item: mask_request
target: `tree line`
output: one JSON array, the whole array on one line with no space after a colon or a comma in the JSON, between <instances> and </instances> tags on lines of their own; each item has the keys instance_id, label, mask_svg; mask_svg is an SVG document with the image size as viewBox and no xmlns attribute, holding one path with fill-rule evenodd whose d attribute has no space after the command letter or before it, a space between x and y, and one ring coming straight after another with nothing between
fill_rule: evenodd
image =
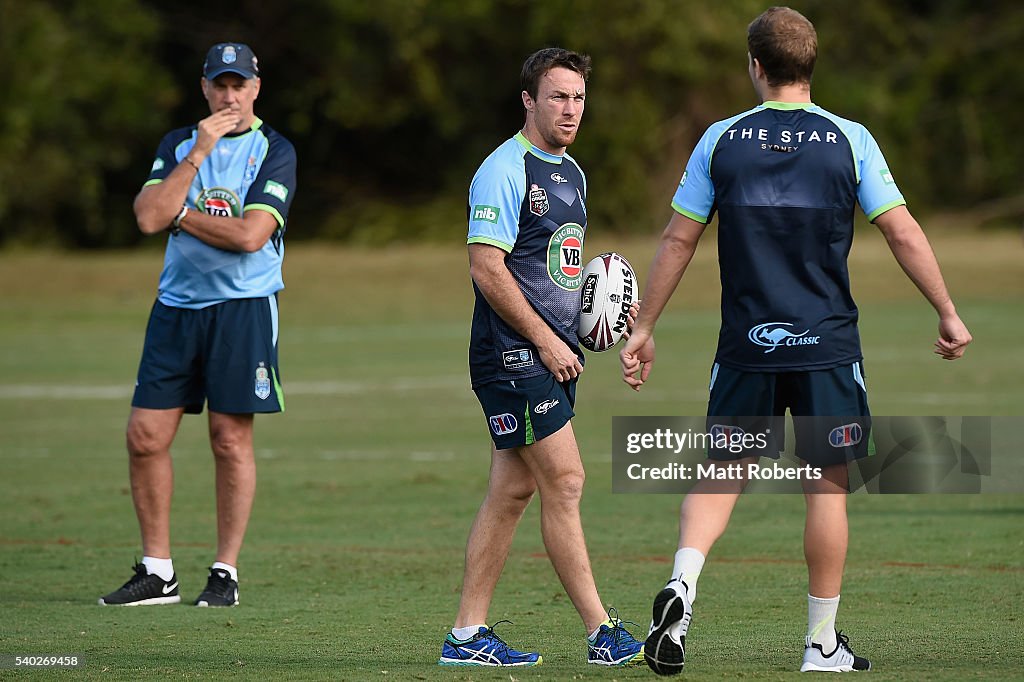
<instances>
[{"instance_id":1,"label":"tree line","mask_svg":"<svg viewBox=\"0 0 1024 682\"><path fill-rule=\"evenodd\" d=\"M581 132L571 152L588 174L590 221L603 231L651 233L668 218L668 202L690 152L706 125L756 104L746 71L745 26L770 3L747 0L720 0L716 3L658 0L304 0L289 3L240 0L227 15L208 3L134 0L0 0L0 227L0 245L45 244L84 248L129 246L140 242L130 205L148 172L157 143L166 130L198 121L207 111L198 86L205 49L221 39L247 42L259 56L263 86L256 113L294 142L299 157L299 184L288 239L319 238L374 244L427 239L462 241L469 179L484 157L523 124L518 77L523 58L541 46L557 45L589 53L594 65ZM981 210L996 222L1022 213L1020 170L1024 139L1016 130L1024 80L1016 59L1024 38L1024 8L1009 0L862 0L856 3L796 0L790 5L807 15L819 30L819 55L812 92L816 104L868 125L886 154L890 169L916 212Z\"/></svg>"}]
</instances>

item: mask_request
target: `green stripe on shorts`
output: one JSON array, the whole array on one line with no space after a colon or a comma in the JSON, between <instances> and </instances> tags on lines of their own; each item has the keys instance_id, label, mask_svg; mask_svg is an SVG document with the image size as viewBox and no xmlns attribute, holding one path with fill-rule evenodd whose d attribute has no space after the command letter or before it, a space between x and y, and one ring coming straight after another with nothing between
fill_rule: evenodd
<instances>
[{"instance_id":1,"label":"green stripe on shorts","mask_svg":"<svg viewBox=\"0 0 1024 682\"><path fill-rule=\"evenodd\" d=\"M529 445L535 443L535 438L531 420L530 417L530 408L529 403L527 403L525 413L525 445Z\"/></svg>"},{"instance_id":2,"label":"green stripe on shorts","mask_svg":"<svg viewBox=\"0 0 1024 682\"><path fill-rule=\"evenodd\" d=\"M275 391L277 396L278 402L281 412L285 412L285 406L283 389L277 376L276 369L272 365L271 370Z\"/></svg>"}]
</instances>

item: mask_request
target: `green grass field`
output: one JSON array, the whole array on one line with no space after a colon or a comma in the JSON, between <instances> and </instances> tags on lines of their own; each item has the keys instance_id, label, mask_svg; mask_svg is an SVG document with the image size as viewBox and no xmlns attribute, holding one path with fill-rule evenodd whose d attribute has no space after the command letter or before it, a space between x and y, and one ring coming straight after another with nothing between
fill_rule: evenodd
<instances>
[{"instance_id":1,"label":"green grass field","mask_svg":"<svg viewBox=\"0 0 1024 682\"><path fill-rule=\"evenodd\" d=\"M140 546L128 485L123 431L144 329L162 258L160 250L110 254L0 253L0 601L0 654L84 654L86 667L72 672L0 672L0 679L34 676L168 679L219 678L386 680L654 679L649 670L596 670L586 666L582 627L543 553L536 501L526 513L492 609L491 620L515 620L503 631L512 644L543 651L543 667L509 672L439 669L434 663L457 606L466 533L484 490L488 468L486 425L467 382L466 355L471 296L464 251L456 234L450 247L399 247L372 252L319 244L288 248L281 342L287 413L257 419L259 490L241 564L241 606L227 611L185 607L100 608L95 599L126 581ZM878 680L1024 679L1024 498L1017 496L857 496L850 498L851 544L840 621L858 652L874 660ZM976 341L963 361L948 364L931 355L935 315L902 274L875 231L859 233L851 260L874 414L1014 415L1023 413L1024 249L1018 234L975 232L932 235L949 284ZM660 356L651 383L637 396L620 383L615 355L591 356L581 385L575 424L589 475L582 514L603 600L646 629L651 599L667 577L677 535L678 496L611 495L610 444L612 415L700 415L705 407L707 377L717 336L718 277L713 239L706 239L657 333ZM803 503L799 496L760 495L741 500L730 528L705 566L687 653L686 679L794 678L803 648L806 582L801 550ZM188 418L176 441L172 540L184 601L200 591L214 550L213 468L202 418ZM654 240L593 240L587 254L615 245L643 273L653 253Z\"/></svg>"}]
</instances>

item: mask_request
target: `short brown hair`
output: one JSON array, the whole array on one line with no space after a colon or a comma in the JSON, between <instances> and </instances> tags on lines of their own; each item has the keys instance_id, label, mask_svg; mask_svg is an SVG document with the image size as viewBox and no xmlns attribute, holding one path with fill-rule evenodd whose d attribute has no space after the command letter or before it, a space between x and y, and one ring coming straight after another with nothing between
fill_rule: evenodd
<instances>
[{"instance_id":1,"label":"short brown hair","mask_svg":"<svg viewBox=\"0 0 1024 682\"><path fill-rule=\"evenodd\" d=\"M775 87L797 83L810 83L817 55L817 37L813 24L800 13L787 7L771 7L749 24L747 38L748 48L751 58L757 59L765 71L769 85Z\"/></svg>"},{"instance_id":2,"label":"short brown hair","mask_svg":"<svg viewBox=\"0 0 1024 682\"><path fill-rule=\"evenodd\" d=\"M528 57L523 65L521 73L521 82L522 90L526 91L532 99L536 100L541 78L553 68L560 67L569 69L579 74L587 81L591 70L591 59L588 55L584 55L557 47L552 47L539 50Z\"/></svg>"}]
</instances>

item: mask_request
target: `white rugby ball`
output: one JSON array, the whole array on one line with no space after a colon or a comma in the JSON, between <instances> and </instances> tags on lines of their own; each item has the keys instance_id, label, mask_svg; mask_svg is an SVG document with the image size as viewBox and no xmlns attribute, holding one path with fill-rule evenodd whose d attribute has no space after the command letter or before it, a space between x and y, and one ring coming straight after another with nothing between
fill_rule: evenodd
<instances>
[{"instance_id":1,"label":"white rugby ball","mask_svg":"<svg viewBox=\"0 0 1024 682\"><path fill-rule=\"evenodd\" d=\"M582 273L581 298L578 333L582 345L589 350L597 352L608 350L620 340L627 328L629 310L637 296L636 276L629 262L618 253L610 252L599 255L588 262Z\"/></svg>"}]
</instances>

